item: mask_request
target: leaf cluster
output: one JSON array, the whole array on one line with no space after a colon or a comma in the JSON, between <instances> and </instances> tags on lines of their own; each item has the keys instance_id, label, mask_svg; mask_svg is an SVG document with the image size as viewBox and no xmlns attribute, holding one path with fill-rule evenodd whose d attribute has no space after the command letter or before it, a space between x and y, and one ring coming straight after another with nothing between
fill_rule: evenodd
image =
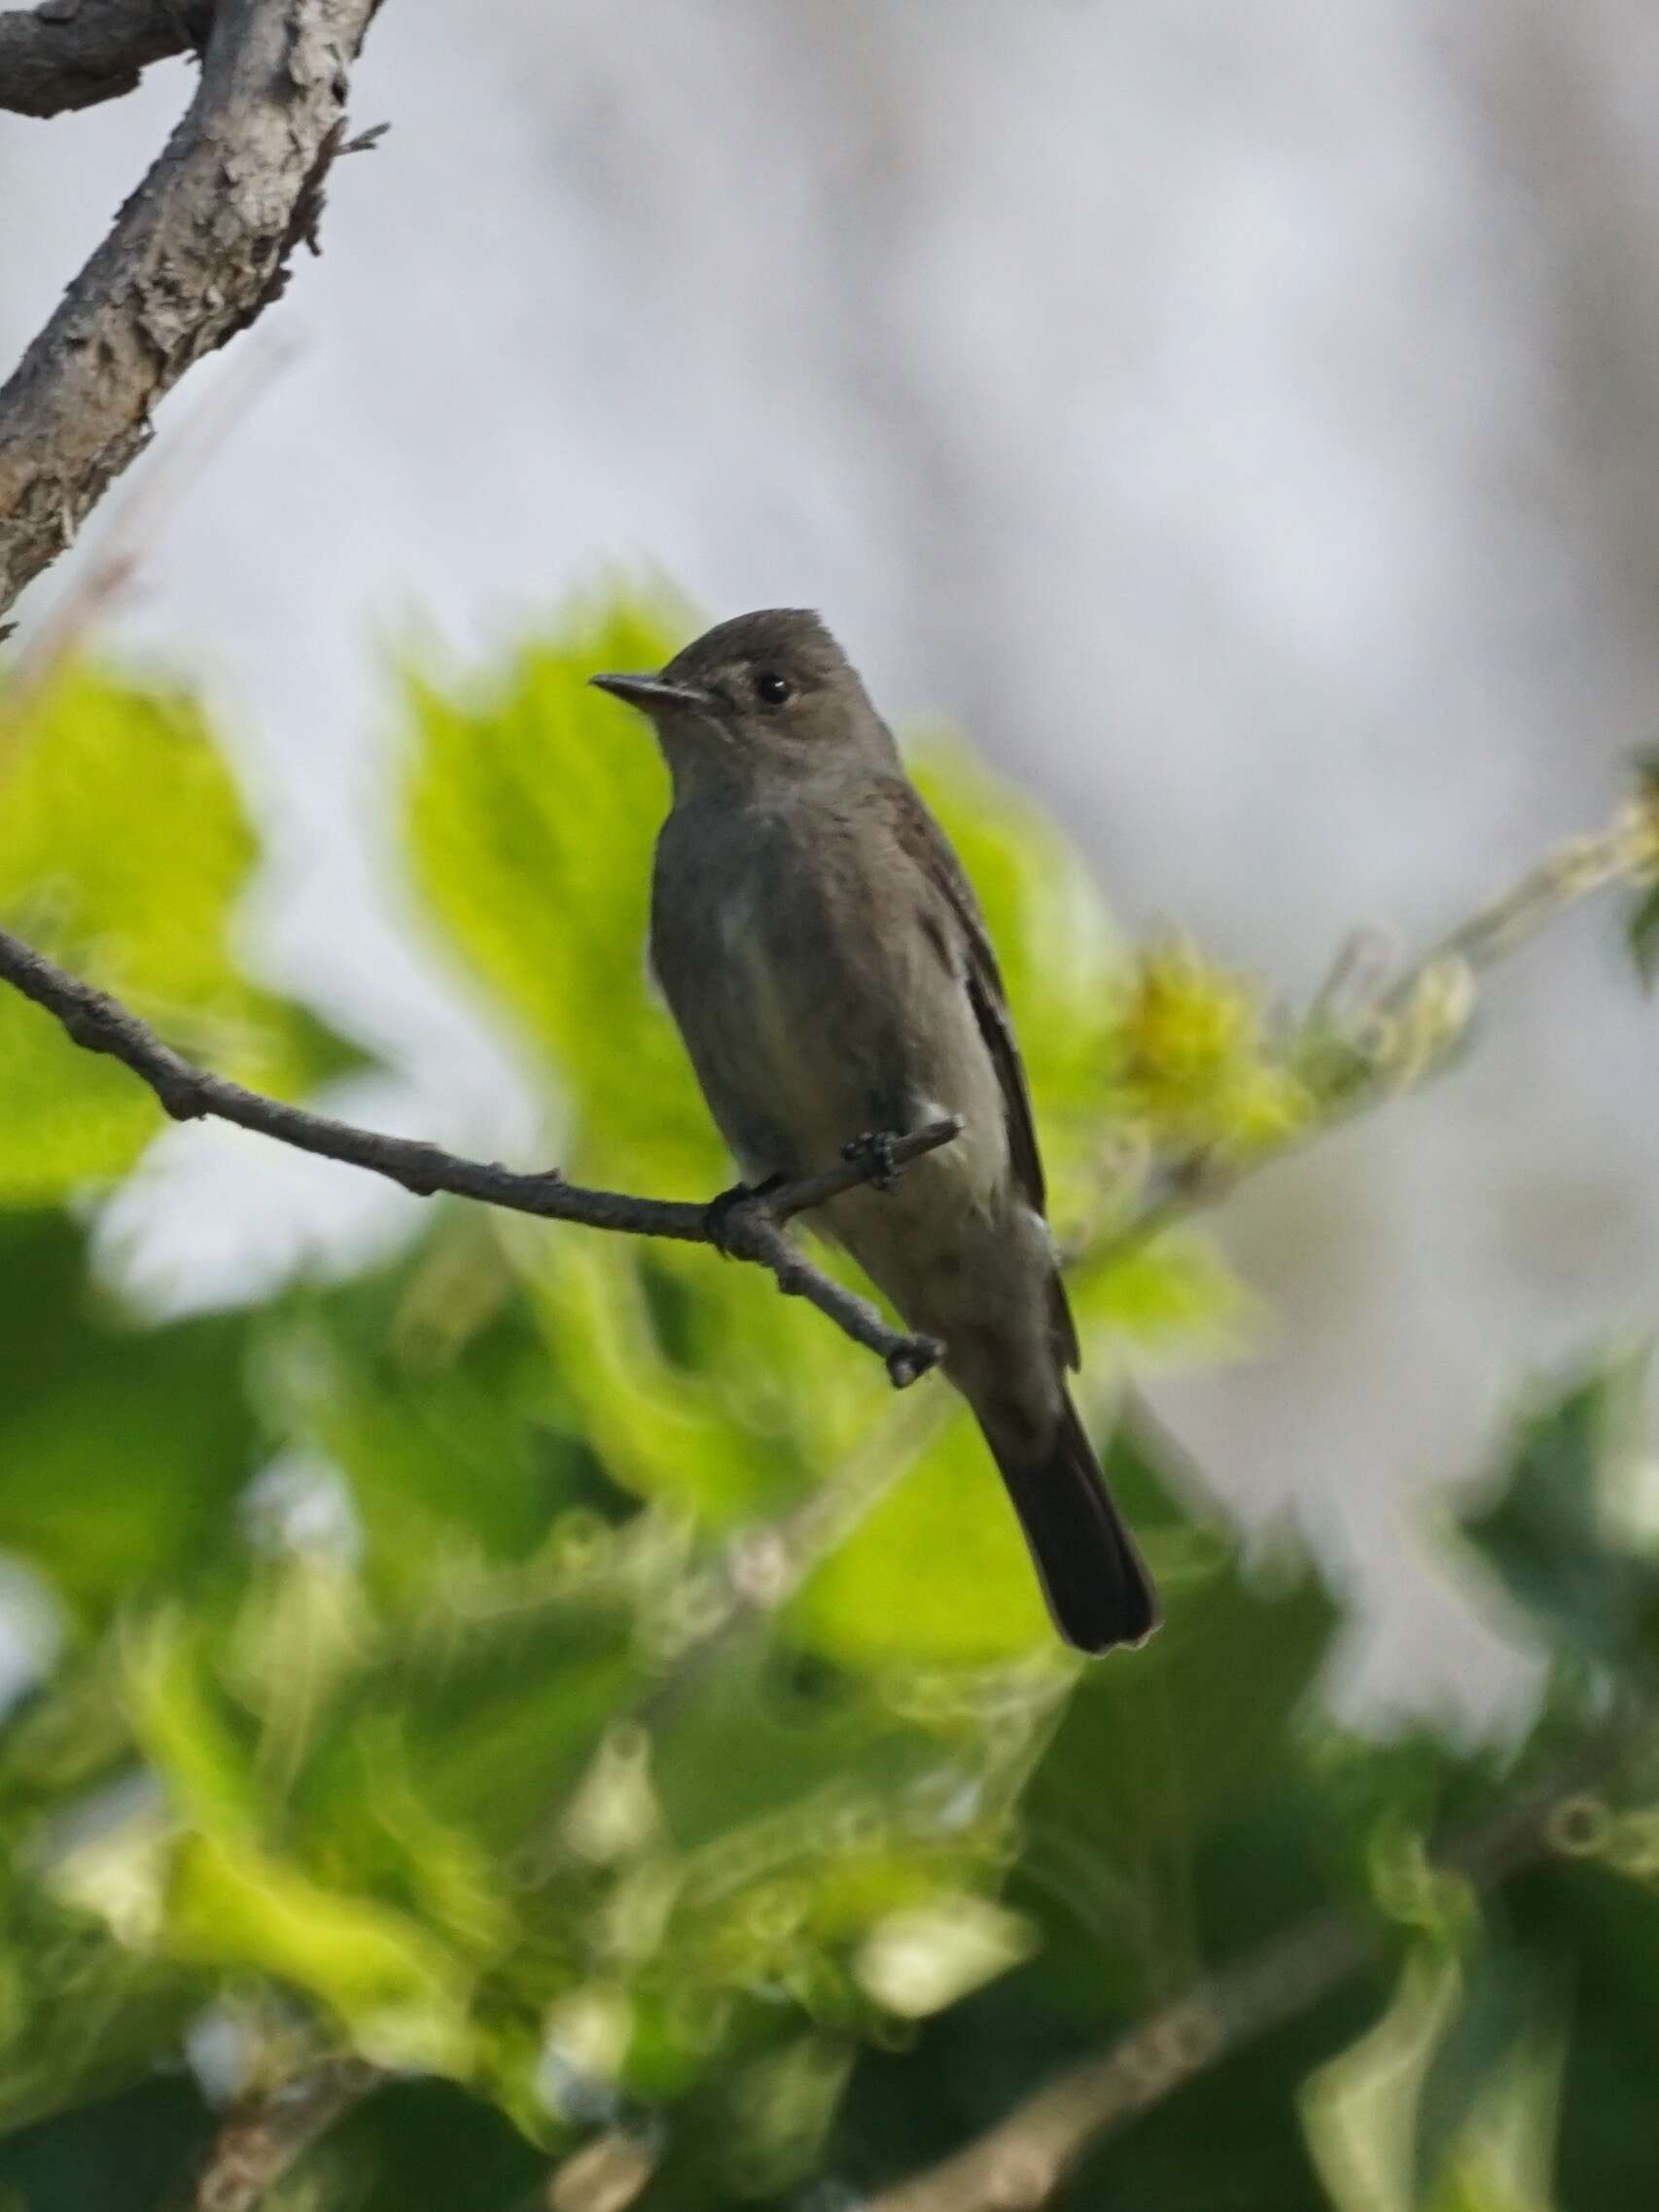
<instances>
[{"instance_id":1,"label":"leaf cluster","mask_svg":"<svg viewBox=\"0 0 1659 2212\"><path fill-rule=\"evenodd\" d=\"M1187 1231L1115 1247L1111 1231L1161 1162L1289 1141L1330 1105L1251 991L1189 948L1124 946L1066 841L953 744L916 763L980 891L1021 1022L1096 1399L1090 1408L1167 1599L1168 1625L1147 1650L1084 1671L1053 1649L1006 1507L971 1425L936 1385L893 1401L871 1362L761 1275L710 1254L432 1203L406 1249L340 1282L293 1281L235 1310L162 1320L130 1309L90 1261L88 1217L156 1134L154 1103L20 1001L0 1001L0 2202L148 2207L214 2135L217 2100L255 2097L349 2054L379 2084L310 2156L301 2202L509 2208L619 2157L647 2212L768 2202L822 2212L941 2156L1065 2063L1309 1914L1339 1912L1364 1930L1366 1967L1317 2005L1159 2095L1068 2185L1078 2206L1238 2203L1463 2212L1652 2202L1649 2054L1659 2054L1659 1859L1645 1706L1659 1656L1659 1570L1636 1500L1638 1367L1616 1363L1537 1406L1449 1550L1552 1657L1534 1734L1502 1760L1428 1733L1381 1746L1337 1728L1319 1696L1344 1610L1291 1544L1249 1559L1190 1470L1105 1382L1128 1356L1208 1357L1237 1340L1246 1304L1220 1261ZM666 796L656 757L582 681L593 666L651 665L671 644L660 610L619 603L578 613L477 688L409 680L394 809L416 927L501 1027L543 1105L550 1155L582 1179L694 1198L724 1179L708 1121L640 960L651 838ZM263 1088L301 1095L352 1064L355 1048L242 972L234 919L259 849L202 711L188 697L76 670L0 735L0 920L126 999L197 1057ZM1503 1878L1435 1854L1567 1756L1559 1799Z\"/></svg>"}]
</instances>

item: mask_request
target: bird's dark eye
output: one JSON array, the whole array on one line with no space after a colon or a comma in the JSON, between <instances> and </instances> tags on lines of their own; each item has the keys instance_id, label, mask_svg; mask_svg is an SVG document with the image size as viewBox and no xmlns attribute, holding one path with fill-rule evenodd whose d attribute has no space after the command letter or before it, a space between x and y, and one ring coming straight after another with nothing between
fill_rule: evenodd
<instances>
[{"instance_id":1,"label":"bird's dark eye","mask_svg":"<svg viewBox=\"0 0 1659 2212\"><path fill-rule=\"evenodd\" d=\"M758 699L765 705L776 707L785 704L793 694L793 685L786 677L774 670L762 669L755 676L755 689Z\"/></svg>"}]
</instances>

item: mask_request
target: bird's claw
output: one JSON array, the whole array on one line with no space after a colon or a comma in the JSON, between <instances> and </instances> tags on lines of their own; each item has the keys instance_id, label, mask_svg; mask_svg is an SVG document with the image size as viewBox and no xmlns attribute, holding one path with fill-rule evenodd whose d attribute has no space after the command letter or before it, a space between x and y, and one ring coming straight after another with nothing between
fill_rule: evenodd
<instances>
[{"instance_id":1,"label":"bird's claw","mask_svg":"<svg viewBox=\"0 0 1659 2212\"><path fill-rule=\"evenodd\" d=\"M864 1169L868 1185L885 1194L890 1194L897 1189L901 1169L894 1156L899 1134L890 1130L876 1130L865 1133L843 1144L842 1157L847 1163Z\"/></svg>"},{"instance_id":2,"label":"bird's claw","mask_svg":"<svg viewBox=\"0 0 1659 2212\"><path fill-rule=\"evenodd\" d=\"M737 1183L716 1196L705 1209L704 1225L708 1241L724 1258L738 1256L732 1233L735 1217L742 1209L781 1186L782 1176L774 1176L756 1185Z\"/></svg>"}]
</instances>

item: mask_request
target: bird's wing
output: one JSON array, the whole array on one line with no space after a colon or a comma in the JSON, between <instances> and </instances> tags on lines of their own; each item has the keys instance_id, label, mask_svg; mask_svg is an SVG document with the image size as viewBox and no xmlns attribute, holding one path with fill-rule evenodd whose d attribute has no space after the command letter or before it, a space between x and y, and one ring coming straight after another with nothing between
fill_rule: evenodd
<instances>
[{"instance_id":1,"label":"bird's wing","mask_svg":"<svg viewBox=\"0 0 1659 2212\"><path fill-rule=\"evenodd\" d=\"M961 974L975 1020L997 1072L1003 1100L1010 1160L1017 1185L1036 1213L1044 1213L1046 1193L1028 1083L1011 1022L1004 982L973 890L951 844L915 789L903 778L883 779L882 791L897 843L956 919L965 955ZM1080 1358L1078 1340L1058 1265L1050 1278L1050 1322L1056 1357L1066 1368L1077 1369ZM959 970L950 946L938 939L941 957L955 976Z\"/></svg>"},{"instance_id":2,"label":"bird's wing","mask_svg":"<svg viewBox=\"0 0 1659 2212\"><path fill-rule=\"evenodd\" d=\"M935 892L942 896L959 925L966 958L962 977L980 1032L997 1071L1003 1097L1010 1156L1019 1188L1039 1214L1045 1208L1045 1186L1027 1080L1008 1011L1005 986L973 890L946 836L913 787L905 779L884 779L883 790L896 839ZM949 966L957 968L948 947L940 945Z\"/></svg>"}]
</instances>

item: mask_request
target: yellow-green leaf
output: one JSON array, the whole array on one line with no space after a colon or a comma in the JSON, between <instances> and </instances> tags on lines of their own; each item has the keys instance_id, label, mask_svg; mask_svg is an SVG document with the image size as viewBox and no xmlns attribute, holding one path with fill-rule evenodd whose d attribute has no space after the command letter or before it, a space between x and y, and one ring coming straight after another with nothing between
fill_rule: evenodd
<instances>
[{"instance_id":1,"label":"yellow-green leaf","mask_svg":"<svg viewBox=\"0 0 1659 2212\"><path fill-rule=\"evenodd\" d=\"M195 702L184 693L127 684L87 669L71 669L0 736L0 922L85 978L120 996L184 1052L259 1089L291 1095L350 1064L350 1055L315 1019L251 985L238 971L233 953L233 915L258 855L229 769ZM53 1203L82 1184L116 1177L129 1169L160 1122L160 1107L126 1069L77 1048L51 1018L9 990L0 992L0 1207Z\"/></svg>"}]
</instances>

